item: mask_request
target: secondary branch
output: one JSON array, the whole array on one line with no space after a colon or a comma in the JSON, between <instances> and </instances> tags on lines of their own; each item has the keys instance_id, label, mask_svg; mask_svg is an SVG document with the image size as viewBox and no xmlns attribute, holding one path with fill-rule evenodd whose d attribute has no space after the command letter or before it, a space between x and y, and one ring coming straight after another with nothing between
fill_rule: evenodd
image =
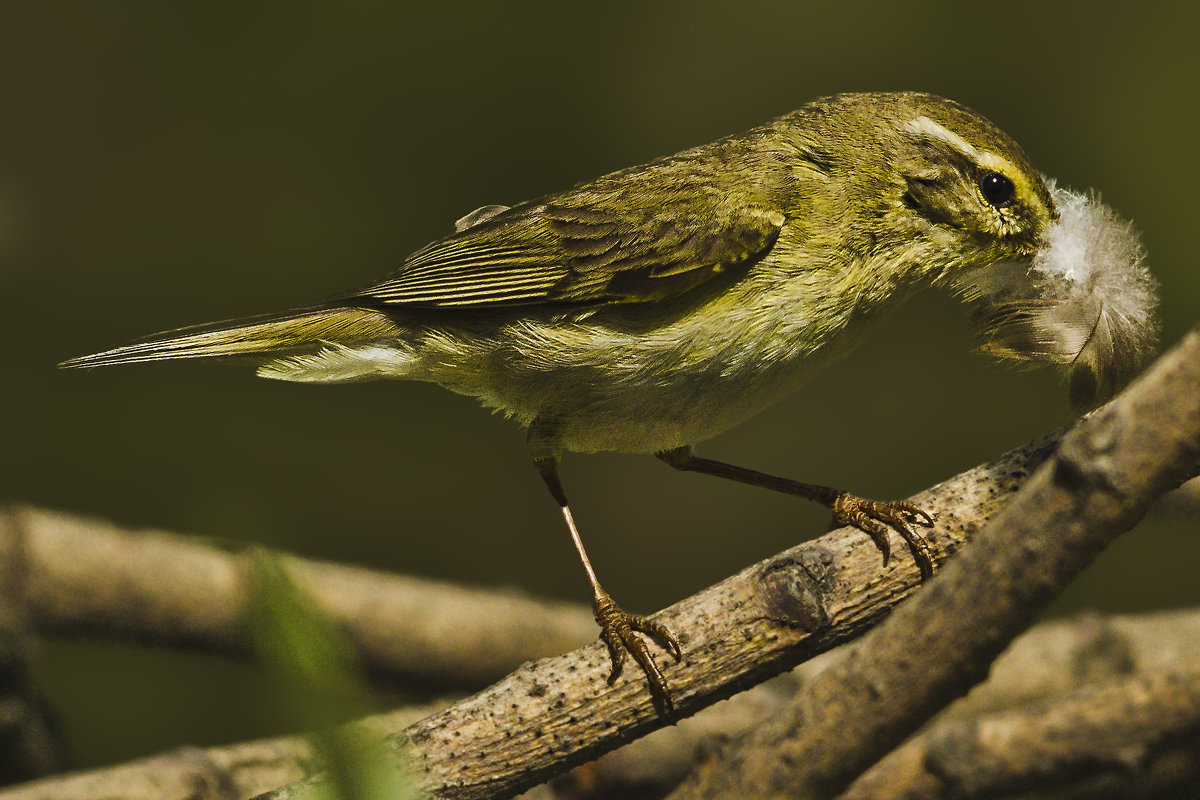
<instances>
[{"instance_id":1,"label":"secondary branch","mask_svg":"<svg viewBox=\"0 0 1200 800\"><path fill-rule=\"evenodd\" d=\"M14 554L6 569L19 575L20 594L15 598L34 633L105 636L250 656L247 622L253 587L243 554L216 547L194 538L156 531L130 531L108 523L19 505L8 510L8 525L0 527L0 551ZM477 688L506 674L526 660L572 649L596 636L590 612L580 606L534 599L513 591L485 590L283 555L283 564L297 585L345 631L365 669L378 676L446 687Z\"/></svg>"}]
</instances>

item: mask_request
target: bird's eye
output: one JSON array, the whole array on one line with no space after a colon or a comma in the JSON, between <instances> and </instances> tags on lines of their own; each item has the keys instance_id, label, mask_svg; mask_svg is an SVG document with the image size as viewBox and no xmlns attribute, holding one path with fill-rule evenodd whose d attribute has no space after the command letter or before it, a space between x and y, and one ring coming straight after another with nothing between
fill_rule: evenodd
<instances>
[{"instance_id":1,"label":"bird's eye","mask_svg":"<svg viewBox=\"0 0 1200 800\"><path fill-rule=\"evenodd\" d=\"M1009 206L1015 199L1015 187L1012 181L998 172L989 172L983 176L980 182L980 189L988 203L997 208L1003 208Z\"/></svg>"}]
</instances>

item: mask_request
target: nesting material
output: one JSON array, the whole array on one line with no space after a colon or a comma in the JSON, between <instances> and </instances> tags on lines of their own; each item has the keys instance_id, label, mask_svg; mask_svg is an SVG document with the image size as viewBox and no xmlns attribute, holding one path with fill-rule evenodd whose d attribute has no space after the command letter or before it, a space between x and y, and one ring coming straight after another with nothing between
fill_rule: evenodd
<instances>
[{"instance_id":1,"label":"nesting material","mask_svg":"<svg viewBox=\"0 0 1200 800\"><path fill-rule=\"evenodd\" d=\"M1004 358L1044 361L1065 365L1069 373L1072 403L1086 408L1111 396L1137 373L1154 350L1157 339L1157 285L1144 264L1145 254L1138 232L1093 193L1080 194L1048 182L1060 216L1047 233L1046 242L1031 262L995 264L974 272L957 286L973 306L973 316L985 351Z\"/></svg>"}]
</instances>

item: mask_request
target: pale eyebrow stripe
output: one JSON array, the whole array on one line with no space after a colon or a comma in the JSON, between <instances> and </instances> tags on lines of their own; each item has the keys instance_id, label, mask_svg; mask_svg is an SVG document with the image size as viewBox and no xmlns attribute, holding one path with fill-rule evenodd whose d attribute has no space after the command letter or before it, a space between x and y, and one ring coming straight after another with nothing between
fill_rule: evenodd
<instances>
[{"instance_id":1,"label":"pale eyebrow stripe","mask_svg":"<svg viewBox=\"0 0 1200 800\"><path fill-rule=\"evenodd\" d=\"M906 129L914 133L929 136L945 142L976 162L980 161L980 154L973 146L956 134L929 118L923 115L910 120L906 124Z\"/></svg>"}]
</instances>

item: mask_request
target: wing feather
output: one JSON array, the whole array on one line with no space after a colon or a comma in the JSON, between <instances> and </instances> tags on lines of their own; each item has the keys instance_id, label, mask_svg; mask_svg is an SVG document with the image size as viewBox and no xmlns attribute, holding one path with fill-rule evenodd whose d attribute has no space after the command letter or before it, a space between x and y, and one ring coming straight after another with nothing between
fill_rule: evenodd
<instances>
[{"instance_id":1,"label":"wing feather","mask_svg":"<svg viewBox=\"0 0 1200 800\"><path fill-rule=\"evenodd\" d=\"M568 192L492 213L413 254L390 279L347 298L368 306L495 306L549 303L586 303L645 302L680 294L729 269L752 262L769 252L783 224L783 215L747 205L740 207L702 181L676 181L665 203L656 203L643 175L604 178Z\"/></svg>"}]
</instances>

